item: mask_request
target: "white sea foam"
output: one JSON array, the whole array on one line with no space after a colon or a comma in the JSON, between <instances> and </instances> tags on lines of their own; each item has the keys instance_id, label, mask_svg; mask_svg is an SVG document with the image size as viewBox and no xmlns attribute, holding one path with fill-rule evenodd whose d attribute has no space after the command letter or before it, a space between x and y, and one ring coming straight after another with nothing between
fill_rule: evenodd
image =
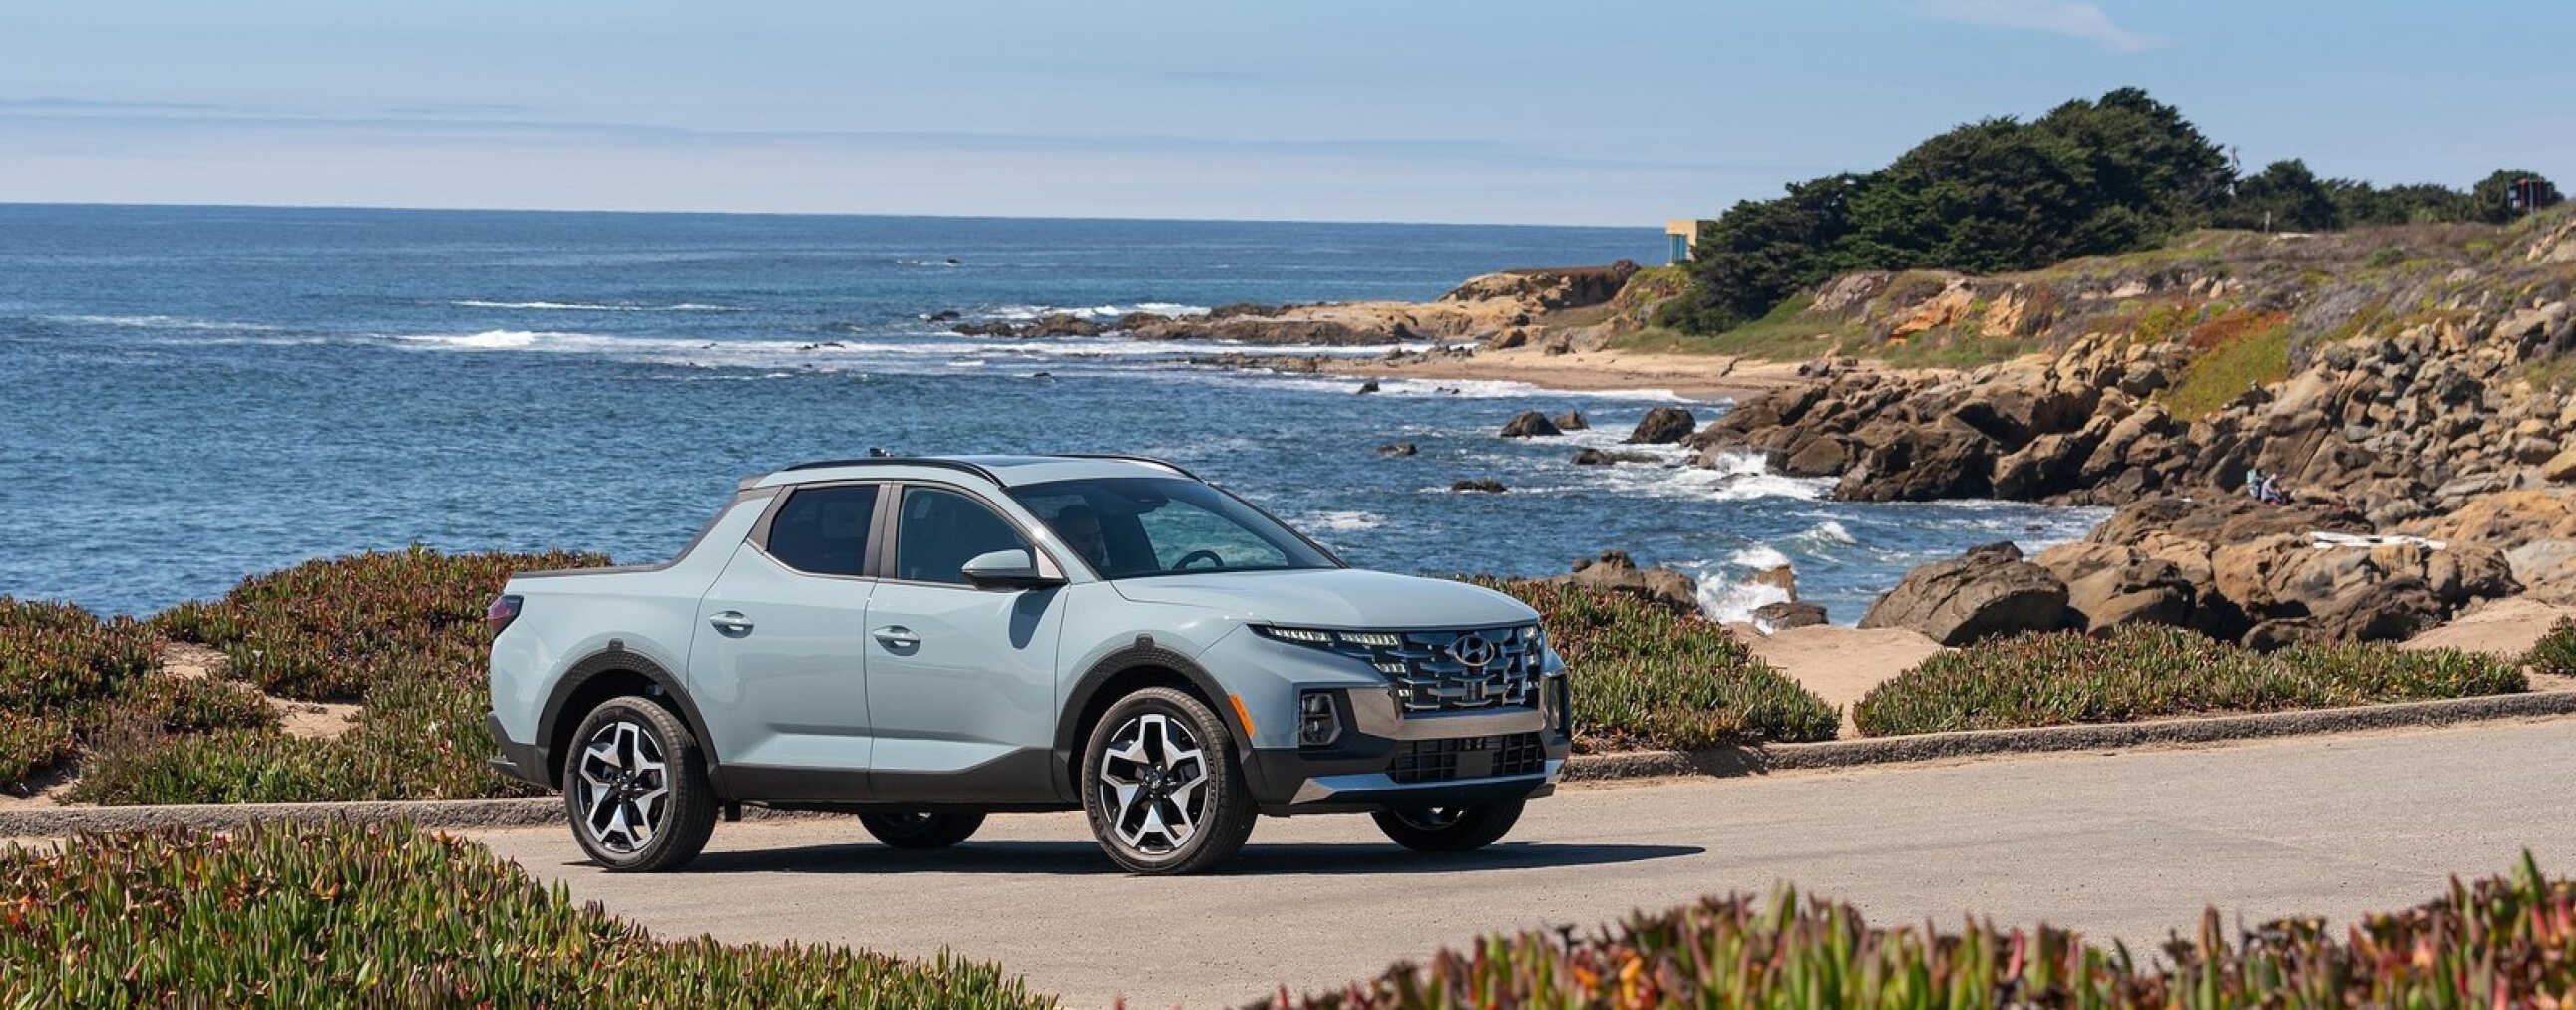
<instances>
[{"instance_id":1,"label":"white sea foam","mask_svg":"<svg viewBox=\"0 0 2576 1010\"><path fill-rule=\"evenodd\" d=\"M537 301L497 301L468 299L448 302L451 306L474 308L569 311L661 312L715 311L720 312L745 311L737 307L687 302L664 305L644 305L640 304Z\"/></svg>"},{"instance_id":2,"label":"white sea foam","mask_svg":"<svg viewBox=\"0 0 2576 1010\"><path fill-rule=\"evenodd\" d=\"M1811 541L1847 545L1855 545L1858 541L1840 521L1828 519L1801 534L1800 538Z\"/></svg>"},{"instance_id":3,"label":"white sea foam","mask_svg":"<svg viewBox=\"0 0 2576 1010\"><path fill-rule=\"evenodd\" d=\"M1167 302L1140 302L1129 305L1107 304L1088 306L1073 306L1022 304L997 306L973 314L981 318L1011 321L1029 321L1052 315L1068 315L1092 320L1111 319L1140 312L1169 316L1204 315L1210 311L1209 307Z\"/></svg>"},{"instance_id":4,"label":"white sea foam","mask_svg":"<svg viewBox=\"0 0 2576 1010\"><path fill-rule=\"evenodd\" d=\"M1304 526L1311 528L1334 532L1354 532L1379 528L1387 521L1384 516L1362 511L1328 511L1304 517Z\"/></svg>"},{"instance_id":5,"label":"white sea foam","mask_svg":"<svg viewBox=\"0 0 2576 1010\"><path fill-rule=\"evenodd\" d=\"M279 330L284 328L273 325L231 321L194 319L164 315L79 315L49 315L42 318L52 321L79 324L127 327L132 328L254 332Z\"/></svg>"},{"instance_id":6,"label":"white sea foam","mask_svg":"<svg viewBox=\"0 0 2576 1010\"><path fill-rule=\"evenodd\" d=\"M1758 543L1737 551L1729 557L1728 564L1757 570L1767 570L1791 564L1791 559L1770 545Z\"/></svg>"}]
</instances>

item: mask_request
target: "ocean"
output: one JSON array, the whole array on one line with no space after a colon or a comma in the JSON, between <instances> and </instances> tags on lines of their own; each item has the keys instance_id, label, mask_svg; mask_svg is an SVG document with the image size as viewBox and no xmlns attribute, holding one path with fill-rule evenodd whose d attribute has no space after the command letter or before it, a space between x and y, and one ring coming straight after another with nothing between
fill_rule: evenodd
<instances>
[{"instance_id":1,"label":"ocean","mask_svg":"<svg viewBox=\"0 0 2576 1010\"><path fill-rule=\"evenodd\" d=\"M1355 395L1353 380L1191 366L1182 359L1224 347L1096 337L1019 340L956 336L936 313L979 319L1197 311L1222 303L1433 298L1470 275L1504 267L1657 260L1664 238L1652 229L1130 221L0 205L0 593L138 615L223 592L243 577L313 558L418 543L449 550L580 548L630 562L663 559L687 540L744 475L808 459L896 453L1123 451L1166 457L1256 500L1360 565L1403 572L1549 575L1609 547L1693 573L1710 612L1730 617L1771 598L1743 580L1758 568L1794 563L1802 594L1847 624L1909 567L1997 539L2035 547L2078 537L2102 512L1991 502L1860 504L1825 500L1829 482L1772 475L1750 458L1726 469L1571 465L1577 447L1612 445L1653 405L1685 404L1705 422L1728 407L1655 390L1567 393L1510 382L1389 381L1378 395ZM1597 427L1565 437L1506 441L1494 434L1512 413L1580 409ZM1450 491L1463 477L1501 480L1505 494ZM1415 441L1419 456L1381 457L1376 445Z\"/></svg>"}]
</instances>

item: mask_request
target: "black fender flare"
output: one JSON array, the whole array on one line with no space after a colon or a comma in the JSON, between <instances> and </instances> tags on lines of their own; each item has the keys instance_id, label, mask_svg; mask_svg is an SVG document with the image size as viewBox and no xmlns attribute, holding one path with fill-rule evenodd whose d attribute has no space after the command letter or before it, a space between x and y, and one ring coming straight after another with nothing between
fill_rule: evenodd
<instances>
[{"instance_id":1,"label":"black fender flare","mask_svg":"<svg viewBox=\"0 0 2576 1010\"><path fill-rule=\"evenodd\" d=\"M1252 774L1252 763L1248 759L1253 744L1239 713L1234 711L1229 696L1212 674L1189 657L1154 644L1149 637L1140 635L1136 643L1102 656L1073 682L1058 718L1053 763L1058 779L1058 792L1067 799L1078 800L1082 797L1075 782L1076 753L1081 744L1081 716L1111 679L1141 668L1165 669L1178 674L1206 698L1229 733L1246 774Z\"/></svg>"},{"instance_id":2,"label":"black fender flare","mask_svg":"<svg viewBox=\"0 0 2576 1010\"><path fill-rule=\"evenodd\" d=\"M566 704L595 676L612 671L634 673L652 682L672 702L707 756L707 773L715 795L726 796L721 763L706 729L707 723L678 677L645 655L624 649L618 642L572 665L558 678L543 707L534 745L541 769L551 771L555 766L556 748L564 742L553 738Z\"/></svg>"}]
</instances>

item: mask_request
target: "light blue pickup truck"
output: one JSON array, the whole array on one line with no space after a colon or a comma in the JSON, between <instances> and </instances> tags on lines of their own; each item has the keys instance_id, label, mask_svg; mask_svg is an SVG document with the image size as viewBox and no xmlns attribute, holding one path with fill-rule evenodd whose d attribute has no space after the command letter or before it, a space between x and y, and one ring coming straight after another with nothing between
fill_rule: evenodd
<instances>
[{"instance_id":1,"label":"light blue pickup truck","mask_svg":"<svg viewBox=\"0 0 2576 1010\"><path fill-rule=\"evenodd\" d=\"M886 845L932 849L966 840L989 812L1083 809L1108 856L1132 873L1187 873L1215 866L1242 847L1259 813L1370 812L1392 840L1421 851L1467 851L1495 842L1559 777L1572 734L1566 672L1529 607L1505 595L1462 583L1357 570L1247 501L1157 459L1098 456L959 456L816 461L749 478L695 541L665 565L518 574L492 604L491 727L505 772L563 790L576 839L604 867L628 872L678 868L699 854L719 817L737 817L743 804L849 812Z\"/></svg>"}]
</instances>

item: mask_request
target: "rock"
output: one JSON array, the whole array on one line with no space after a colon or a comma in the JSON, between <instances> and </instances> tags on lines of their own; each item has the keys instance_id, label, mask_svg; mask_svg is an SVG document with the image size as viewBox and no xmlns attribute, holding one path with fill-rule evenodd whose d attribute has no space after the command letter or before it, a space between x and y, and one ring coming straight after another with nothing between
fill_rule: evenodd
<instances>
[{"instance_id":1,"label":"rock","mask_svg":"<svg viewBox=\"0 0 2576 1010\"><path fill-rule=\"evenodd\" d=\"M1354 392L1362 394L1380 392L1380 382L1373 378L1365 381Z\"/></svg>"},{"instance_id":2,"label":"rock","mask_svg":"<svg viewBox=\"0 0 2576 1010\"><path fill-rule=\"evenodd\" d=\"M1515 326L1506 328L1497 332L1483 343L1484 348L1494 350L1503 350L1521 347L1529 344L1530 336L1528 328Z\"/></svg>"},{"instance_id":3,"label":"rock","mask_svg":"<svg viewBox=\"0 0 2576 1010\"><path fill-rule=\"evenodd\" d=\"M2021 552L2009 542L1975 547L1958 558L1924 565L1908 573L1895 588L1880 597L1860 621L1860 628L1898 627L1914 629L1945 645L1958 646L1989 637L2027 630L2052 630L2063 625L2068 602L2068 586L2046 568L2022 560Z\"/></svg>"},{"instance_id":4,"label":"rock","mask_svg":"<svg viewBox=\"0 0 2576 1010\"><path fill-rule=\"evenodd\" d=\"M1793 566L1787 564L1783 564L1756 572L1747 579L1748 584L1767 586L1782 591L1789 602L1798 600L1797 579Z\"/></svg>"},{"instance_id":5,"label":"rock","mask_svg":"<svg viewBox=\"0 0 2576 1010\"><path fill-rule=\"evenodd\" d=\"M1587 448L1582 448L1572 455L1571 462L1578 465L1610 465L1624 463L1660 463L1658 458L1647 453Z\"/></svg>"},{"instance_id":6,"label":"rock","mask_svg":"<svg viewBox=\"0 0 2576 1010\"><path fill-rule=\"evenodd\" d=\"M1571 574L1550 580L1635 596L1683 614L1699 614L1696 582L1688 576L1663 566L1640 570L1625 551L1605 550L1597 558L1576 560Z\"/></svg>"},{"instance_id":7,"label":"rock","mask_svg":"<svg viewBox=\"0 0 2576 1010\"><path fill-rule=\"evenodd\" d=\"M2554 483L2563 483L2576 482L2576 447L2558 453L2540 465L2540 475L2544 480Z\"/></svg>"},{"instance_id":8,"label":"rock","mask_svg":"<svg viewBox=\"0 0 2576 1010\"><path fill-rule=\"evenodd\" d=\"M1500 437L1532 437L1561 435L1562 431L1543 414L1534 410L1524 410L1515 415L1501 428Z\"/></svg>"},{"instance_id":9,"label":"rock","mask_svg":"<svg viewBox=\"0 0 2576 1010\"><path fill-rule=\"evenodd\" d=\"M1851 441L1838 435L1824 434L1807 439L1772 462L1772 467L1789 476L1810 477L1839 475L1849 464L1853 454Z\"/></svg>"},{"instance_id":10,"label":"rock","mask_svg":"<svg viewBox=\"0 0 2576 1010\"><path fill-rule=\"evenodd\" d=\"M2212 554L2214 588L2237 604L2254 624L2243 641L2253 647L2272 647L2292 641L2376 641L2408 638L2445 620L2452 610L2430 584L2430 556L2439 553L2414 543L2361 546L2319 546L2301 534L2273 534L2253 541L2219 546Z\"/></svg>"},{"instance_id":11,"label":"rock","mask_svg":"<svg viewBox=\"0 0 2576 1010\"><path fill-rule=\"evenodd\" d=\"M1418 446L1413 441L1401 441L1378 445L1377 450L1381 455L1394 456L1413 456L1418 454Z\"/></svg>"},{"instance_id":12,"label":"rock","mask_svg":"<svg viewBox=\"0 0 2576 1010\"><path fill-rule=\"evenodd\" d=\"M1695 431L1698 422L1687 408L1668 406L1659 406L1650 410L1624 441L1628 443L1647 444L1678 443Z\"/></svg>"},{"instance_id":13,"label":"rock","mask_svg":"<svg viewBox=\"0 0 2576 1010\"><path fill-rule=\"evenodd\" d=\"M2576 604L2576 539L2559 538L2530 541L2503 552L2512 579L2525 588L2534 598L2553 603Z\"/></svg>"},{"instance_id":14,"label":"rock","mask_svg":"<svg viewBox=\"0 0 2576 1010\"><path fill-rule=\"evenodd\" d=\"M2177 565L2130 547L2078 542L2060 545L2041 553L2034 561L2066 583L2069 608L2074 617L2067 624L2099 635L2124 624L2156 624L2191 627L2198 604L2198 588Z\"/></svg>"},{"instance_id":15,"label":"rock","mask_svg":"<svg viewBox=\"0 0 2576 1010\"><path fill-rule=\"evenodd\" d=\"M1536 310L1584 307L1609 301L1640 268L1634 261L1621 260L1606 266L1514 269L1475 276L1440 297L1440 302L1521 302Z\"/></svg>"},{"instance_id":16,"label":"rock","mask_svg":"<svg viewBox=\"0 0 2576 1010\"><path fill-rule=\"evenodd\" d=\"M1751 611L1751 618L1757 630L1766 635L1792 628L1826 624L1828 620L1826 608L1819 604L1805 602L1785 601L1766 604Z\"/></svg>"},{"instance_id":17,"label":"rock","mask_svg":"<svg viewBox=\"0 0 2576 1010\"><path fill-rule=\"evenodd\" d=\"M1577 410L1570 409L1551 418L1551 422L1562 431L1586 430L1590 427L1588 419Z\"/></svg>"},{"instance_id":18,"label":"rock","mask_svg":"<svg viewBox=\"0 0 2576 1010\"><path fill-rule=\"evenodd\" d=\"M961 318L962 314L956 310L941 310L925 317L925 321L936 322L952 321Z\"/></svg>"},{"instance_id":19,"label":"rock","mask_svg":"<svg viewBox=\"0 0 2576 1010\"><path fill-rule=\"evenodd\" d=\"M1498 481L1490 479L1460 479L1451 485L1451 491L1466 492L1501 493L1506 491L1507 487Z\"/></svg>"}]
</instances>

